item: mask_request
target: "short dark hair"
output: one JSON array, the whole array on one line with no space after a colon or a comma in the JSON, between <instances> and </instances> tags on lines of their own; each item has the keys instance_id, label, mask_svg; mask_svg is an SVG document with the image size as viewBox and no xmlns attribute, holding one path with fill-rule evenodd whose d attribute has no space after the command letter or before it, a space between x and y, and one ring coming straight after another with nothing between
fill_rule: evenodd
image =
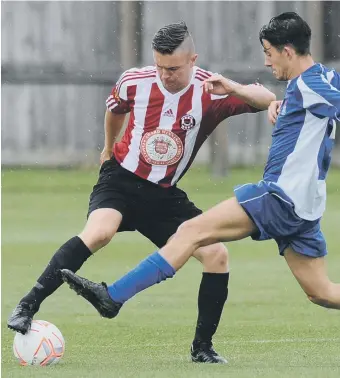
<instances>
[{"instance_id":1,"label":"short dark hair","mask_svg":"<svg viewBox=\"0 0 340 378\"><path fill-rule=\"evenodd\" d=\"M264 39L280 51L288 44L292 46L298 55L306 55L310 54L310 50L311 30L308 24L295 12L286 12L272 18L268 24L263 26L260 31L259 36L262 46Z\"/></svg>"},{"instance_id":2,"label":"short dark hair","mask_svg":"<svg viewBox=\"0 0 340 378\"><path fill-rule=\"evenodd\" d=\"M186 23L183 20L182 22L170 24L163 27L156 33L152 41L152 49L162 54L172 54L182 43L186 38L190 36Z\"/></svg>"}]
</instances>

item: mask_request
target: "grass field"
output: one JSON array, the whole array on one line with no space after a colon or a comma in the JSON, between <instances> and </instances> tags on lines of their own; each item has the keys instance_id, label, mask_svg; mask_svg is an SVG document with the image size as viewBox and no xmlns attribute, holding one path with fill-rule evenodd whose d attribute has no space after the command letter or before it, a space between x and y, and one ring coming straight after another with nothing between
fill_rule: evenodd
<instances>
[{"instance_id":1,"label":"grass field","mask_svg":"<svg viewBox=\"0 0 340 378\"><path fill-rule=\"evenodd\" d=\"M227 366L196 365L189 362L189 349L195 327L197 293L201 275L200 264L191 260L175 278L140 294L125 305L116 320L102 320L91 306L64 287L45 301L37 318L50 321L58 326L66 339L66 354L58 366L45 368L19 367L12 353L13 333L6 329L6 319L18 301L30 288L57 248L65 241L81 230L87 210L88 197L97 175L95 171L19 170L2 170L2 378L35 377L91 378L128 377L241 377L305 377L314 378L340 377L340 312L326 310L311 304L306 298L290 273L283 259L279 257L274 242L254 242L249 239L229 244L231 259L231 273L230 294L215 341L216 349L230 360ZM79 273L93 280L112 282L154 250L153 245L136 233L126 233L117 236L110 245L85 264ZM206 209L232 194L234 184L256 181L260 178L260 170L234 170L228 179L213 181L204 168L196 168L186 176L181 185L199 207ZM332 279L340 281L340 172L333 169L328 180L328 207L322 224L329 246L329 269Z\"/></svg>"}]
</instances>

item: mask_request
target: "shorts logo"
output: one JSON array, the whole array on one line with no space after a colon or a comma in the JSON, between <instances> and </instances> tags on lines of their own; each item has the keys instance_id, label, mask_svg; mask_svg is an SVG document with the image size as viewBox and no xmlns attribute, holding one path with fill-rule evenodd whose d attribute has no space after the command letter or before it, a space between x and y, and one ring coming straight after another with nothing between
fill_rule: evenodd
<instances>
[{"instance_id":1,"label":"shorts logo","mask_svg":"<svg viewBox=\"0 0 340 378\"><path fill-rule=\"evenodd\" d=\"M144 159L148 164L161 166L164 165L172 165L177 163L181 158L183 154L183 144L180 138L175 134L168 130L158 129L151 132L146 133L142 138L140 147L142 155Z\"/></svg>"},{"instance_id":2,"label":"shorts logo","mask_svg":"<svg viewBox=\"0 0 340 378\"><path fill-rule=\"evenodd\" d=\"M180 125L183 130L189 130L193 128L194 127L196 123L195 118L191 115L189 114L185 114L187 115L182 116L180 121Z\"/></svg>"}]
</instances>

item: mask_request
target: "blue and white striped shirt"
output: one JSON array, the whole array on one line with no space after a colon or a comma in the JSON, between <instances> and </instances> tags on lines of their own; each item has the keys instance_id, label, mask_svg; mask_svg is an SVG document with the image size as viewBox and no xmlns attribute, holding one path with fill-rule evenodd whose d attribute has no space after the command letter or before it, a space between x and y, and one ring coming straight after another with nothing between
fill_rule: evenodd
<instances>
[{"instance_id":1,"label":"blue and white striped shirt","mask_svg":"<svg viewBox=\"0 0 340 378\"><path fill-rule=\"evenodd\" d=\"M326 201L326 185L325 180L331 159L330 154L334 143L336 127L336 121L340 121L340 74L320 64L315 64L298 77L288 82L286 93L272 135L272 143L264 173L264 181L271 182L280 187L293 202L296 214L300 217L307 220L315 220L321 217L325 209Z\"/></svg>"}]
</instances>

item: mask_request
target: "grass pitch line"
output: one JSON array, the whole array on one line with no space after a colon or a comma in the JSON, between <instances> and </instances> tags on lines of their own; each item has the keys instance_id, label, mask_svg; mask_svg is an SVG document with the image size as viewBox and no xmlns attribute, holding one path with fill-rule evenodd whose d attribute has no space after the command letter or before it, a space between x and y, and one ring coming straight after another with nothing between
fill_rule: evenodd
<instances>
[{"instance_id":1,"label":"grass pitch line","mask_svg":"<svg viewBox=\"0 0 340 378\"><path fill-rule=\"evenodd\" d=\"M286 338L288 339L280 339L274 340L272 339L256 340L224 341L216 341L216 345L230 345L253 344L270 344L299 343L340 343L340 338L298 338L292 339ZM183 343L179 343L174 344L174 343L161 344L161 343L157 344L151 343L153 344L138 344L120 345L119 348L127 349L132 348L136 348L153 347L157 348L168 347L173 347L177 346Z\"/></svg>"},{"instance_id":2,"label":"grass pitch line","mask_svg":"<svg viewBox=\"0 0 340 378\"><path fill-rule=\"evenodd\" d=\"M235 341L227 342L223 341L220 343L225 344L229 344L256 343L262 344L271 343L306 343L310 342L314 343L331 342L340 342L340 338L295 338L297 339L291 338L292 339L286 338L288 339L284 339L270 340L272 339L264 340L249 340Z\"/></svg>"}]
</instances>

